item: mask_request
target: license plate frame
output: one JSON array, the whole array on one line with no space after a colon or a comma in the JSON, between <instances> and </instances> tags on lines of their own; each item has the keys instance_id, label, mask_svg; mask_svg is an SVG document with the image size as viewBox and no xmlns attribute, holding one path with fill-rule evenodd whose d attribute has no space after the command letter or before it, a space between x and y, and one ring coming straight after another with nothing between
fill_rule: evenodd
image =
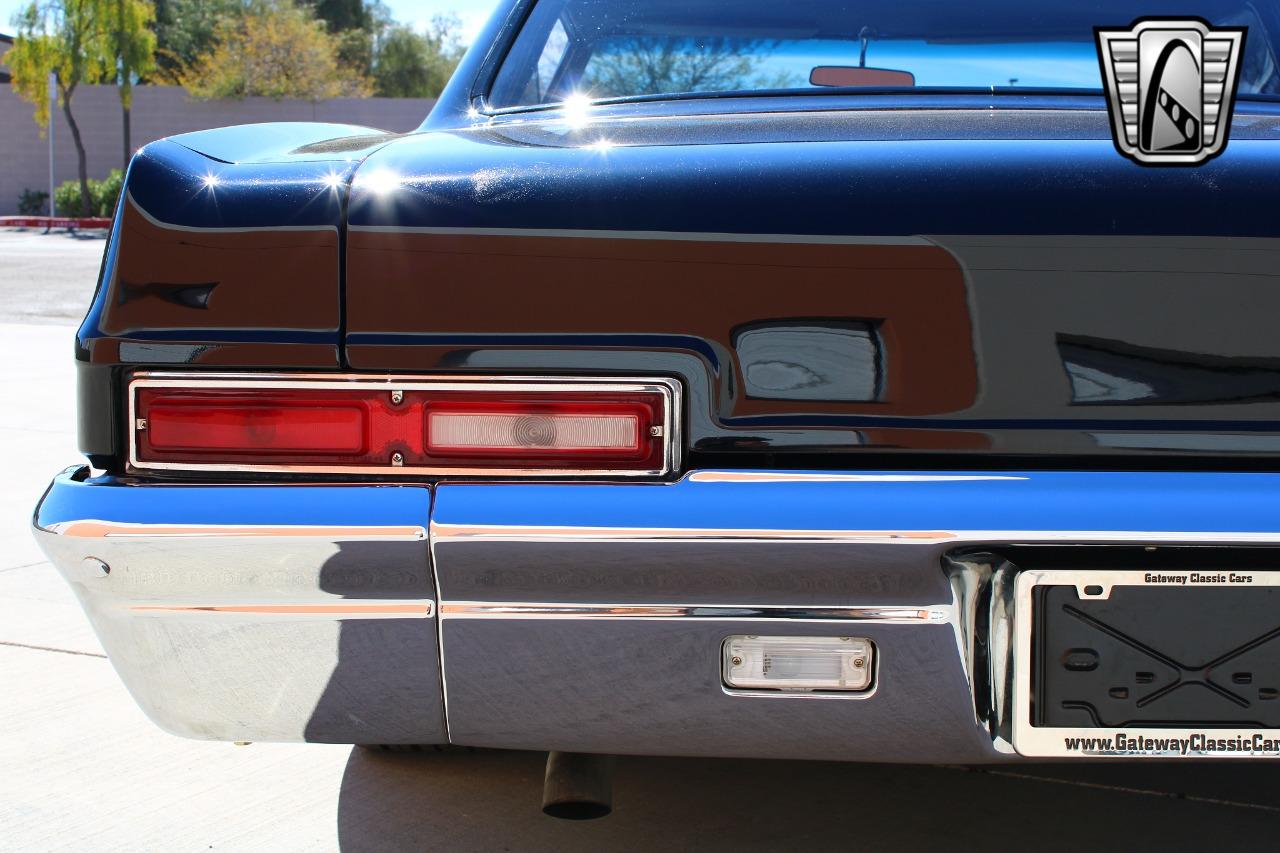
<instances>
[{"instance_id":1,"label":"license plate frame","mask_svg":"<svg viewBox=\"0 0 1280 853\"><path fill-rule=\"evenodd\" d=\"M1035 632L1035 594L1041 586L1075 586L1079 597L1091 599L1108 598L1115 587L1185 586L1190 587L1280 587L1280 572L1216 570L1052 570L1026 570L1015 578L1013 618L1013 747L1023 757L1076 759L1135 758L1280 758L1280 728L1175 726L1087 727L1043 726L1033 724ZM1101 588L1101 594L1085 593L1088 587Z\"/></svg>"}]
</instances>

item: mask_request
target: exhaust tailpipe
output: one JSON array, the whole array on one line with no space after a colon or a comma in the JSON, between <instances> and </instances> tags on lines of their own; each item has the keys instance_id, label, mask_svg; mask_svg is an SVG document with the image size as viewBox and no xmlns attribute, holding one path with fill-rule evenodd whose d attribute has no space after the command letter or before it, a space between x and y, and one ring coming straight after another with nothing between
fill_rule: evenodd
<instances>
[{"instance_id":1,"label":"exhaust tailpipe","mask_svg":"<svg viewBox=\"0 0 1280 853\"><path fill-rule=\"evenodd\" d=\"M608 816L612 811L612 794L614 770L617 759L613 756L558 752L549 752L547 761L544 785L543 812L548 816L569 820L593 820Z\"/></svg>"}]
</instances>

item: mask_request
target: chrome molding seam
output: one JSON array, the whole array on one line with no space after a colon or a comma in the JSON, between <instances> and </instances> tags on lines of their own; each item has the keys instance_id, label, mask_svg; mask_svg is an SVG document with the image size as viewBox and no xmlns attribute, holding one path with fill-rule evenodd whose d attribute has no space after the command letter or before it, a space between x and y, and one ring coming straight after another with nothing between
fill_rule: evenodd
<instances>
[{"instance_id":1,"label":"chrome molding seam","mask_svg":"<svg viewBox=\"0 0 1280 853\"><path fill-rule=\"evenodd\" d=\"M427 522L431 492L422 486L243 486L138 484L104 478L93 480L81 469L57 477L38 507L33 527L39 544L74 590L117 671L143 710L165 730L197 739L353 743L445 743L437 650L436 592L428 561Z\"/></svg>"},{"instance_id":2,"label":"chrome molding seam","mask_svg":"<svg viewBox=\"0 0 1280 853\"><path fill-rule=\"evenodd\" d=\"M138 458L138 430L130 429L128 466L135 471L253 472L274 473L337 474L386 478L471 476L525 478L605 477L630 479L663 477L679 470L681 464L683 408L681 383L670 379L642 377L638 378L545 377L335 374L267 374L142 371L134 374L128 389L128 424L137 425L137 390L144 388L163 388L241 390L376 390L381 392L410 391L590 392L661 395L664 401L663 444L663 466L655 470L641 470L580 468L548 470L513 467L484 469L442 466L349 465L345 466L229 463L167 462L144 462Z\"/></svg>"}]
</instances>

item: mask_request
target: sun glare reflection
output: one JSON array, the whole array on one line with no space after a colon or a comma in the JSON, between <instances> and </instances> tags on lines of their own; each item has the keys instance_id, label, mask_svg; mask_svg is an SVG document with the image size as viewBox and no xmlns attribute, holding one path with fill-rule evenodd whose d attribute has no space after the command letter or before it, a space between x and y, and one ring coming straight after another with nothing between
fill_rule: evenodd
<instances>
[{"instance_id":1,"label":"sun glare reflection","mask_svg":"<svg viewBox=\"0 0 1280 853\"><path fill-rule=\"evenodd\" d=\"M389 169L378 169L366 175L361 175L357 182L360 188L377 195L386 195L392 193L402 185L402 177Z\"/></svg>"},{"instance_id":2,"label":"sun glare reflection","mask_svg":"<svg viewBox=\"0 0 1280 853\"><path fill-rule=\"evenodd\" d=\"M591 120L592 101L586 94L574 93L565 99L563 103L563 113L566 123L573 129L579 129L589 124Z\"/></svg>"}]
</instances>

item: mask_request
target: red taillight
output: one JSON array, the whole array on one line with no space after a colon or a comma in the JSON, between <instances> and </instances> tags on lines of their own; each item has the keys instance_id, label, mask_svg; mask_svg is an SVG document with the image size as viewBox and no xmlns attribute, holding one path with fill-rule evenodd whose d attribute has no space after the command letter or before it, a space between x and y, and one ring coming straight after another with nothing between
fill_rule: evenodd
<instances>
[{"instance_id":1,"label":"red taillight","mask_svg":"<svg viewBox=\"0 0 1280 853\"><path fill-rule=\"evenodd\" d=\"M328 473L522 474L575 473L668 474L674 467L673 429L677 386L663 381L627 383L536 380L485 381L294 378L177 377L173 374L143 374L133 382L134 467L145 469L314 471Z\"/></svg>"},{"instance_id":2,"label":"red taillight","mask_svg":"<svg viewBox=\"0 0 1280 853\"><path fill-rule=\"evenodd\" d=\"M260 401L231 398L213 399L172 395L148 406L146 438L151 448L159 452L217 453L236 450L261 454L303 454L312 453L359 454L365 450L366 417L362 406L310 405L303 401L265 399Z\"/></svg>"}]
</instances>

